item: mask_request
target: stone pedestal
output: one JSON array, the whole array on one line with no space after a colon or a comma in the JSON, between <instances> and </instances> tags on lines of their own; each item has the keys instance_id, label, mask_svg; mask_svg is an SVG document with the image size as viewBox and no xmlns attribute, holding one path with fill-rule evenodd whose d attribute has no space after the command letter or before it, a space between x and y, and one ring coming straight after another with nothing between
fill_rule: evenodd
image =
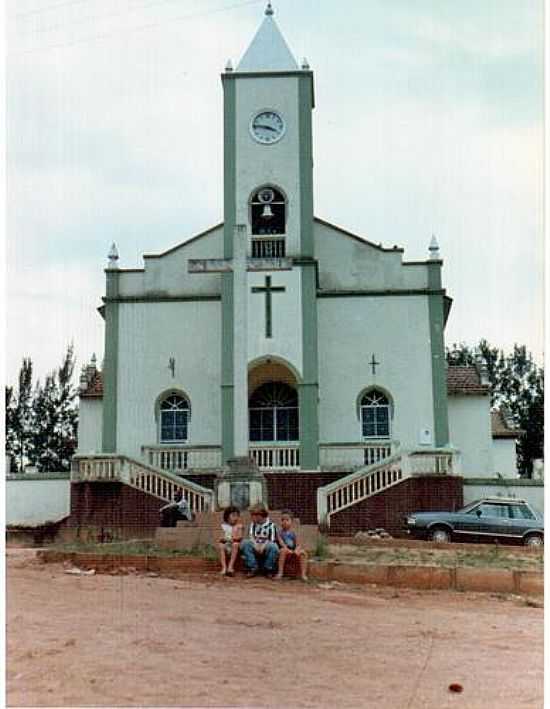
<instances>
[{"instance_id":1,"label":"stone pedestal","mask_svg":"<svg viewBox=\"0 0 550 709\"><path fill-rule=\"evenodd\" d=\"M267 486L265 478L254 461L246 457L229 459L227 467L216 485L216 507L220 510L232 504L242 510L259 503L267 504Z\"/></svg>"}]
</instances>

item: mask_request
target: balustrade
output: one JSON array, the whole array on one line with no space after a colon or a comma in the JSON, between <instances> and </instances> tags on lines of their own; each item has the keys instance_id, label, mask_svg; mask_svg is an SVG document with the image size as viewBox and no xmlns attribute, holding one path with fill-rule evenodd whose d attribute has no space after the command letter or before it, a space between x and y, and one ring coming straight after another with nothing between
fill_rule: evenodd
<instances>
[{"instance_id":1,"label":"balustrade","mask_svg":"<svg viewBox=\"0 0 550 709\"><path fill-rule=\"evenodd\" d=\"M299 445L290 445L288 446L254 446L249 449L250 456L256 463L260 469L295 469L299 468Z\"/></svg>"},{"instance_id":2,"label":"balustrade","mask_svg":"<svg viewBox=\"0 0 550 709\"><path fill-rule=\"evenodd\" d=\"M207 446L193 447L177 446L173 447L163 446L142 446L142 452L144 457L148 464L161 469L177 472L198 469L196 470L215 469L220 468L222 464L221 448L217 446Z\"/></svg>"}]
</instances>

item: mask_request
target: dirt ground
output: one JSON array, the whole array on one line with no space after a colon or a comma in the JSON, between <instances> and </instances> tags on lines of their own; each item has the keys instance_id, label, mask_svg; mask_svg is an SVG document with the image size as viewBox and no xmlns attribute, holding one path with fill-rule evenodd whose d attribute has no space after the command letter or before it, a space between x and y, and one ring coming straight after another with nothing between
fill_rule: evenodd
<instances>
[{"instance_id":1,"label":"dirt ground","mask_svg":"<svg viewBox=\"0 0 550 709\"><path fill-rule=\"evenodd\" d=\"M205 577L166 578L142 576L74 576L66 574L62 565L40 564L33 550L7 550L7 706L53 706L332 707L387 709L504 708L542 708L543 686L543 612L540 603L514 597L467 593L412 591L378 587L357 588L333 584L304 585L297 581L246 580ZM461 683L463 693L450 693L450 683Z\"/></svg>"}]
</instances>

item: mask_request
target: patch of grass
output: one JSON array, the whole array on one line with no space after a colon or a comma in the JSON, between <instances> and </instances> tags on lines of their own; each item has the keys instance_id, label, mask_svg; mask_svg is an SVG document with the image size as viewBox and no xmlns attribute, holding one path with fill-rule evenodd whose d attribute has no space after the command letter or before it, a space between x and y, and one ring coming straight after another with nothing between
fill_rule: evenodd
<instances>
[{"instance_id":1,"label":"patch of grass","mask_svg":"<svg viewBox=\"0 0 550 709\"><path fill-rule=\"evenodd\" d=\"M71 542L52 545L48 549L70 553L92 553L97 555L128 556L173 557L191 557L209 560L216 560L217 556L215 548L209 545L198 546L185 550L163 548L156 545L153 540L139 540L123 541L108 543L82 542Z\"/></svg>"},{"instance_id":2,"label":"patch of grass","mask_svg":"<svg viewBox=\"0 0 550 709\"><path fill-rule=\"evenodd\" d=\"M422 565L439 566L447 568L459 566L512 569L523 570L543 570L543 554L537 555L508 550L501 546L490 550L482 549L477 549L473 546L465 546L463 550L433 549L414 549L403 547L382 548L378 547L343 545L330 545L328 557L334 560L384 564L393 565Z\"/></svg>"}]
</instances>

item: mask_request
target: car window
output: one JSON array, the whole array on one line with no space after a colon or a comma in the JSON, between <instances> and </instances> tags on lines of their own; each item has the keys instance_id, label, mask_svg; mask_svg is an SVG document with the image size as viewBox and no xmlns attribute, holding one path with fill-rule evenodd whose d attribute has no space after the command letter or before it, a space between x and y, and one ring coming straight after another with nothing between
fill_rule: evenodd
<instances>
[{"instance_id":1,"label":"car window","mask_svg":"<svg viewBox=\"0 0 550 709\"><path fill-rule=\"evenodd\" d=\"M459 513L466 514L470 514L475 513L475 512L478 507L479 502L478 501L474 501L463 507L462 509L458 510Z\"/></svg>"},{"instance_id":2,"label":"car window","mask_svg":"<svg viewBox=\"0 0 550 709\"><path fill-rule=\"evenodd\" d=\"M506 505L487 503L483 503L478 508L481 512L481 517L491 517L508 518L508 513L507 507Z\"/></svg>"},{"instance_id":3,"label":"car window","mask_svg":"<svg viewBox=\"0 0 550 709\"><path fill-rule=\"evenodd\" d=\"M513 504L509 506L509 513L511 518L516 519L534 519L534 516L530 509L526 505L518 504Z\"/></svg>"}]
</instances>

